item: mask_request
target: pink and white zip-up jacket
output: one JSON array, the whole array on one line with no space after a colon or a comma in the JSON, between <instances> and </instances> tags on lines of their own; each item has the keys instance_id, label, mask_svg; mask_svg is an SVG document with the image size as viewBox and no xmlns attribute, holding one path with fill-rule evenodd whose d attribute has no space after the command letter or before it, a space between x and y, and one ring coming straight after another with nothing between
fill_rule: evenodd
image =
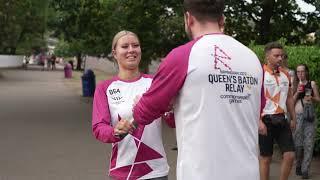
<instances>
[{"instance_id":1,"label":"pink and white zip-up jacket","mask_svg":"<svg viewBox=\"0 0 320 180\"><path fill-rule=\"evenodd\" d=\"M92 122L93 134L100 141L107 143L112 143L112 152L109 170L109 176L110 176L118 180L135 179L147 179L164 176L168 175L169 169L167 162L166 156L162 142L161 127L161 119L156 119L150 124L146 126L140 124L133 134L129 134L122 139L115 137L113 133L113 128L121 118L128 120L132 120L132 111L134 99L137 95L142 95L150 86L152 81L152 77L148 75L143 75L140 77L131 81L123 81L116 77L101 83L97 86L94 97Z\"/></svg>"},{"instance_id":2,"label":"pink and white zip-up jacket","mask_svg":"<svg viewBox=\"0 0 320 180\"><path fill-rule=\"evenodd\" d=\"M208 34L175 49L170 52L161 64L154 78L151 86L134 108L133 116L137 123L147 125L162 114L173 98L175 98L174 111L178 148L177 171L177 180L259 180L258 149L258 127L261 109L263 74L263 69L257 57L252 51L232 37L222 34Z\"/></svg>"}]
</instances>

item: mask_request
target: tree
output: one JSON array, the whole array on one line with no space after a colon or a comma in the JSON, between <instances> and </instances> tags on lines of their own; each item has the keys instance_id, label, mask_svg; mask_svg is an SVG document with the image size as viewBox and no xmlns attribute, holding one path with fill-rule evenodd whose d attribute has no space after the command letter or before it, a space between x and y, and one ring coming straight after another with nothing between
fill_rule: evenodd
<instances>
[{"instance_id":1,"label":"tree","mask_svg":"<svg viewBox=\"0 0 320 180\"><path fill-rule=\"evenodd\" d=\"M138 34L141 39L142 55L142 59L141 68L146 71L148 66L152 60L162 57L170 50L180 44L186 41L186 38L183 27L182 9L179 1L160 1L138 0L119 0L118 3L117 8L111 16L113 23L109 25L117 27L113 33L114 35L117 31L125 29L130 30Z\"/></svg>"},{"instance_id":2,"label":"tree","mask_svg":"<svg viewBox=\"0 0 320 180\"><path fill-rule=\"evenodd\" d=\"M72 0L68 1L60 0L51 0L50 6L54 11L56 16L49 25L53 31L55 36L63 39L65 44L68 44L69 50L78 57L78 65L81 64L81 57L84 55L106 56L110 54L112 37L117 32L124 29L136 32L141 39L142 55L141 69L146 69L151 60L158 59L164 56L173 48L187 41L183 24L183 11L181 0L163 0L159 1L141 0ZM309 32L315 32L319 27L319 11L311 13L302 13L294 0L283 1L277 0L244 0L240 1L232 0L226 0L226 33L231 35L247 45L252 41L262 44L272 40L277 40L282 37L286 38L288 43L294 43L298 44L302 43L302 38ZM319 7L319 1L305 0ZM79 65L76 69L80 69Z\"/></svg>"},{"instance_id":3,"label":"tree","mask_svg":"<svg viewBox=\"0 0 320 180\"><path fill-rule=\"evenodd\" d=\"M141 67L144 71L152 60L162 56L167 53L169 49L181 43L185 38L183 31L182 12L178 1L171 1L167 0L163 1L133 0L103 0L99 1L89 0L72 1L52 0L49 6L54 9L57 16L50 24L50 28L54 30L54 35L63 38L73 52L74 55L78 55L78 65L81 65L81 55L106 55L110 54L113 35L117 32L124 29L133 31L140 37L143 51ZM170 23L171 27L166 24Z\"/></svg>"},{"instance_id":4,"label":"tree","mask_svg":"<svg viewBox=\"0 0 320 180\"><path fill-rule=\"evenodd\" d=\"M111 39L105 37L105 33L109 35L110 29L104 27L104 23L108 22L108 18L112 13L114 7L113 5L117 0L102 1L90 0L72 0L68 1L60 0L50 0L50 8L54 10L56 15L49 24L50 29L54 32L53 36L59 37L64 40L64 44L68 44L69 49L69 53L77 57L77 65L76 69L81 70L82 58L83 55L99 55L106 51L104 49L106 42L105 40L109 41Z\"/></svg>"},{"instance_id":5,"label":"tree","mask_svg":"<svg viewBox=\"0 0 320 180\"><path fill-rule=\"evenodd\" d=\"M229 0L226 3L227 28L226 29L227 33L232 35L241 41L247 44L253 40L260 44L264 44L269 41L280 39L281 37L285 37L288 41L290 43L300 44L303 37L309 32L314 32L319 29L319 0L307 0L304 2L311 3L317 7L318 7L317 11L309 13L302 13L295 0L280 1L272 0L254 0L250 1L244 0L241 1Z\"/></svg>"},{"instance_id":6,"label":"tree","mask_svg":"<svg viewBox=\"0 0 320 180\"><path fill-rule=\"evenodd\" d=\"M34 0L6 0L2 2L2 0L0 2L0 54L16 54L17 48L19 51L19 53L27 53L33 47L37 46L41 46L45 44L44 38L44 34L46 29L46 12L48 4L47 0L40 1Z\"/></svg>"}]
</instances>

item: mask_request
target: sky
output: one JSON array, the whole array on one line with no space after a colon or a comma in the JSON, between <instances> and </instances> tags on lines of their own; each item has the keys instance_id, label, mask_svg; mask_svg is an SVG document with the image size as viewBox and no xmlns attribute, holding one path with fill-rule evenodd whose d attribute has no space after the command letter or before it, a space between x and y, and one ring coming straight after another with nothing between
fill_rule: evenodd
<instances>
[{"instance_id":1,"label":"sky","mask_svg":"<svg viewBox=\"0 0 320 180\"><path fill-rule=\"evenodd\" d=\"M300 7L303 12L312 12L316 10L316 8L314 6L304 2L303 0L296 0L297 3ZM252 3L252 1L250 0L245 0L248 2Z\"/></svg>"},{"instance_id":2,"label":"sky","mask_svg":"<svg viewBox=\"0 0 320 180\"><path fill-rule=\"evenodd\" d=\"M313 6L304 2L303 0L296 0L297 3L300 7L303 12L311 12L315 11L316 8Z\"/></svg>"}]
</instances>

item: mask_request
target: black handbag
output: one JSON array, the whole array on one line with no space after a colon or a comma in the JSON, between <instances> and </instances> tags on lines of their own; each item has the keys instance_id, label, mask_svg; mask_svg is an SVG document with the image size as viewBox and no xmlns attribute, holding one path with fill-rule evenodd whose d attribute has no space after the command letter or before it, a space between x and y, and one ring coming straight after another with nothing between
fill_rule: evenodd
<instances>
[{"instance_id":1,"label":"black handbag","mask_svg":"<svg viewBox=\"0 0 320 180\"><path fill-rule=\"evenodd\" d=\"M270 115L265 115L264 118L264 122L267 123L271 124L275 126L285 126L287 122L284 114L274 114Z\"/></svg>"},{"instance_id":2,"label":"black handbag","mask_svg":"<svg viewBox=\"0 0 320 180\"><path fill-rule=\"evenodd\" d=\"M315 118L315 113L314 106L310 103L304 104L302 98L301 101L303 109L303 119L306 121L310 122L314 122Z\"/></svg>"}]
</instances>

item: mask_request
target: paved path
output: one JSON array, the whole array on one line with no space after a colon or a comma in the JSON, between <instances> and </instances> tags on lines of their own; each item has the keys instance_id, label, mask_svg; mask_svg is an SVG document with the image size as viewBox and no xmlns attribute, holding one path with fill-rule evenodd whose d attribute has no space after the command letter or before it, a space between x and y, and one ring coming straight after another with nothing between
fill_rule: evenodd
<instances>
[{"instance_id":1,"label":"paved path","mask_svg":"<svg viewBox=\"0 0 320 180\"><path fill-rule=\"evenodd\" d=\"M110 145L99 143L91 136L91 99L80 97L80 85L79 78L71 80L65 80L63 77L63 71L41 71L37 69L33 70L0 70L0 180L103 180L107 179L105 175L108 164L110 149ZM176 159L177 152L172 150L175 143L174 131L164 126L164 141L165 147L171 168L169 179L174 180ZM313 162L313 179L320 179L320 161ZM275 160L272 166L272 180L276 180L279 168L279 161ZM295 175L289 179L296 180Z\"/></svg>"},{"instance_id":2,"label":"paved path","mask_svg":"<svg viewBox=\"0 0 320 180\"><path fill-rule=\"evenodd\" d=\"M62 71L35 71L9 70L3 72L0 81L0 119L1 123L0 130L0 180L87 180L104 179L106 165L104 156L108 147L97 142L92 138L90 128L91 105L87 103L71 90L68 85L64 81Z\"/></svg>"}]
</instances>

